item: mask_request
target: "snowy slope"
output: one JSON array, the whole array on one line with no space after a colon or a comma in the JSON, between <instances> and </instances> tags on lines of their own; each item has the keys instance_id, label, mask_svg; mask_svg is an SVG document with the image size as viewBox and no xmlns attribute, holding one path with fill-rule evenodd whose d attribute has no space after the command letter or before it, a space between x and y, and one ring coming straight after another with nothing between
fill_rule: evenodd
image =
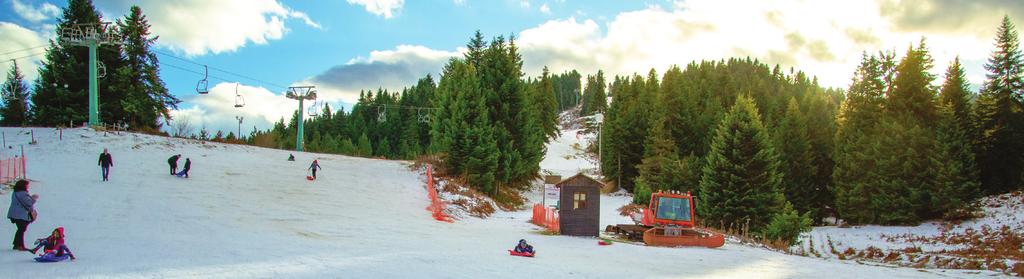
<instances>
[{"instance_id":1,"label":"snowy slope","mask_svg":"<svg viewBox=\"0 0 1024 279\"><path fill-rule=\"evenodd\" d=\"M42 237L56 226L65 226L70 246L79 260L53 264L36 264L28 253L4 249L0 256L0 278L193 278L619 278L809 278L826 276L838 278L908 278L985 275L989 273L893 268L785 255L761 249L729 244L719 249L689 248L658 248L624 244L597 246L595 239L541 235L537 227L528 223L530 211L499 212L489 219L468 218L452 224L434 221L428 211L423 177L400 162L295 152L297 162L285 161L290 152L243 146L206 143L133 134L109 135L84 129L64 130L64 141L58 141L54 129L35 129L38 145L26 145L31 191L42 196L37 204L41 218L29 227L27 239ZM192 179L180 179L167 174L166 158L177 152L193 159ZM110 148L115 164L110 182L100 181L96 158L104 147ZM519 238L529 239L540 252L536 258L509 257L506 252ZM316 157L324 168L317 182L305 181L305 168ZM27 135L13 135L23 129L3 129L9 144L27 143ZM0 225L0 235L8 239L14 233L14 225ZM11 192L5 190L1 207L5 215ZM608 197L621 203L624 197Z\"/></svg>"}]
</instances>

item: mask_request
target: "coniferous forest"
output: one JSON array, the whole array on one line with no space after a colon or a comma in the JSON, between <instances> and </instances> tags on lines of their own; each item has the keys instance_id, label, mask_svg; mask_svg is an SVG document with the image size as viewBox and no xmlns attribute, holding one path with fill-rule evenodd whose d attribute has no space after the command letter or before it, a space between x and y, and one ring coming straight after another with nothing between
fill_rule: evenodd
<instances>
[{"instance_id":1,"label":"coniferous forest","mask_svg":"<svg viewBox=\"0 0 1024 279\"><path fill-rule=\"evenodd\" d=\"M775 231L782 222L810 223L834 216L855 224L914 224L927 219L964 217L973 198L1021 189L1024 181L1024 64L1014 23L1006 16L997 30L992 52L985 66L986 80L973 91L957 59L939 77L930 73L936 69L925 38L903 50L864 54L847 88L823 88L811 74L745 57L692 62L663 71L609 76L602 71L585 75L573 70L526 77L514 36L486 38L479 31L470 37L464 55L448 60L438 77L427 75L402 90L364 90L350 111L327 106L304 122L305 151L397 159L435 158L441 170L481 192L510 202L537 179L547 142L558 135L558 113L579 108L581 115L603 114L600 165L605 180L635 194L635 203L645 203L649 193L660 190L690 191L698 197L700 215L707 226L720 227L742 223L757 231ZM99 58L107 70L101 89L101 118L112 123L126 123L134 130L155 132L180 101L168 92L160 76L159 62L150 47L157 41L142 10L134 6L124 18L116 19L124 44L100 47ZM8 70L0 123L11 126L53 126L83 122L87 116L86 49L51 40L38 80L27 82L16 63ZM246 136L201 130L197 138L294 150L298 114L265 130L255 130ZM71 0L58 21L57 31L76 23L94 23L104 20L88 0Z\"/></svg>"}]
</instances>

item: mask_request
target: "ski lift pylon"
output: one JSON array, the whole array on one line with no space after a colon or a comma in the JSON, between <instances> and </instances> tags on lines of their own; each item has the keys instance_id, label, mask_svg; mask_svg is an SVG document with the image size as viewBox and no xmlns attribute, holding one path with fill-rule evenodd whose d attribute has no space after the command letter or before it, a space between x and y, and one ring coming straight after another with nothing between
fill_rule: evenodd
<instances>
[{"instance_id":1,"label":"ski lift pylon","mask_svg":"<svg viewBox=\"0 0 1024 279\"><path fill-rule=\"evenodd\" d=\"M208 69L207 65L204 65L204 78L197 83L196 90L198 94L207 94L209 93L208 86Z\"/></svg>"},{"instance_id":2,"label":"ski lift pylon","mask_svg":"<svg viewBox=\"0 0 1024 279\"><path fill-rule=\"evenodd\" d=\"M245 106L245 102L244 98L240 94L238 90L239 85L240 84L236 83L236 90L235 103L234 107L236 108L240 108Z\"/></svg>"}]
</instances>

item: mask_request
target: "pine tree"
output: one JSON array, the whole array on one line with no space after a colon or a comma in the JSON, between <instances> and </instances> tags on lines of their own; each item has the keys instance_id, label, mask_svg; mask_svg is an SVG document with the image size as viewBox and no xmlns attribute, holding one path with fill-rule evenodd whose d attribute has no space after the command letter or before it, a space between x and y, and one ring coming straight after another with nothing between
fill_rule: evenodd
<instances>
[{"instance_id":1,"label":"pine tree","mask_svg":"<svg viewBox=\"0 0 1024 279\"><path fill-rule=\"evenodd\" d=\"M7 126L19 126L23 127L27 124L28 118L28 105L27 101L29 96L28 88L24 81L24 76L21 71L16 62L13 62L11 68L7 74L7 78L0 89L0 94L3 98L3 105L0 109L0 125Z\"/></svg>"},{"instance_id":2,"label":"pine tree","mask_svg":"<svg viewBox=\"0 0 1024 279\"><path fill-rule=\"evenodd\" d=\"M813 176L817 171L817 166L812 163L813 159L810 148L807 121L795 98L791 98L788 106L775 135L775 141L781 165L780 169L783 174L783 192L786 198L798 212L809 213L813 216L821 216L818 211L824 208L825 204L820 204L820 199L816 197L823 194L824 189L816 186L812 183Z\"/></svg>"},{"instance_id":3,"label":"pine tree","mask_svg":"<svg viewBox=\"0 0 1024 279\"><path fill-rule=\"evenodd\" d=\"M891 92L887 95L886 112L894 117L911 119L916 123L930 128L936 123L937 115L934 102L935 96L935 91L931 84L935 77L929 73L933 63L923 38L916 49L912 45L907 51L906 55L897 66Z\"/></svg>"},{"instance_id":4,"label":"pine tree","mask_svg":"<svg viewBox=\"0 0 1024 279\"><path fill-rule=\"evenodd\" d=\"M995 44L996 48L984 68L989 72L981 94L977 102L977 126L981 135L977 157L982 185L985 192L992 194L1006 192L1021 188L1024 177L1024 141L1019 140L1024 137L1024 112L1021 98L1024 93L1024 62L1019 46L1020 42L1014 25L1008 16L1004 16L1002 23L998 30Z\"/></svg>"},{"instance_id":5,"label":"pine tree","mask_svg":"<svg viewBox=\"0 0 1024 279\"><path fill-rule=\"evenodd\" d=\"M355 156L366 157L372 156L373 152L373 148L367 135L363 132L358 139L356 148L355 152Z\"/></svg>"},{"instance_id":6,"label":"pine tree","mask_svg":"<svg viewBox=\"0 0 1024 279\"><path fill-rule=\"evenodd\" d=\"M769 134L761 122L758 111L750 97L741 96L722 120L715 132L715 136L703 170L699 200L701 214L708 224L748 224L752 231L760 231L782 207L785 201L781 191L782 174L778 171L778 160L771 145Z\"/></svg>"},{"instance_id":7,"label":"pine tree","mask_svg":"<svg viewBox=\"0 0 1024 279\"><path fill-rule=\"evenodd\" d=\"M111 86L112 90L124 92L125 96L119 103L125 114L117 117L134 127L140 127L156 129L161 126L159 118L170 119L170 109L176 109L180 100L171 95L159 75L159 60L150 48L158 38L150 35L148 20L139 6L132 6L128 15L117 21L124 44L123 48L126 60L124 66L116 70L115 76L118 82Z\"/></svg>"},{"instance_id":8,"label":"pine tree","mask_svg":"<svg viewBox=\"0 0 1024 279\"><path fill-rule=\"evenodd\" d=\"M544 67L542 75L532 96L533 102L533 107L530 111L535 112L536 119L540 126L543 130L543 134L549 138L558 137L558 124L557 103L552 79L546 67Z\"/></svg>"},{"instance_id":9,"label":"pine tree","mask_svg":"<svg viewBox=\"0 0 1024 279\"><path fill-rule=\"evenodd\" d=\"M593 76L587 75L587 84L584 90L583 97L584 100L582 112L583 116L590 115L597 113L603 113L607 108L606 86L603 71L599 70L596 75Z\"/></svg>"},{"instance_id":10,"label":"pine tree","mask_svg":"<svg viewBox=\"0 0 1024 279\"><path fill-rule=\"evenodd\" d=\"M968 204L980 194L980 187L979 176L975 154L976 149L973 143L978 137L972 124L972 117L973 113L970 101L973 95L968 88L966 77L957 57L947 70L945 79L940 94L940 105L939 109L940 121L937 131L937 140L940 145L940 158L945 163L941 165L937 182L939 191L936 191L932 206L936 212L940 212L948 216Z\"/></svg>"}]
</instances>

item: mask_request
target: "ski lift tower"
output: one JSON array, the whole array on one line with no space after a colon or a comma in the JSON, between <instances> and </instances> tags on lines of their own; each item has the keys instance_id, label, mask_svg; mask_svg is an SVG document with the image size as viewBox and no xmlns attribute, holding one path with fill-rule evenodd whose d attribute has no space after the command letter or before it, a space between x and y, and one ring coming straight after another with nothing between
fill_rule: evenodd
<instances>
[{"instance_id":1,"label":"ski lift tower","mask_svg":"<svg viewBox=\"0 0 1024 279\"><path fill-rule=\"evenodd\" d=\"M92 126L96 126L100 125L100 120L98 114L98 94L97 71L97 47L101 45L118 45L123 43L116 27L112 22L100 22L98 23L76 24L63 28L60 35L60 41L73 45L80 46L85 46L89 48L89 108L88 125Z\"/></svg>"},{"instance_id":2,"label":"ski lift tower","mask_svg":"<svg viewBox=\"0 0 1024 279\"><path fill-rule=\"evenodd\" d=\"M303 100L316 100L316 90L315 86L290 86L286 94L286 98L295 99L299 101L298 111L298 117L297 121L298 127L296 138L296 151L303 151L303 135L304 131L303 108Z\"/></svg>"}]
</instances>

